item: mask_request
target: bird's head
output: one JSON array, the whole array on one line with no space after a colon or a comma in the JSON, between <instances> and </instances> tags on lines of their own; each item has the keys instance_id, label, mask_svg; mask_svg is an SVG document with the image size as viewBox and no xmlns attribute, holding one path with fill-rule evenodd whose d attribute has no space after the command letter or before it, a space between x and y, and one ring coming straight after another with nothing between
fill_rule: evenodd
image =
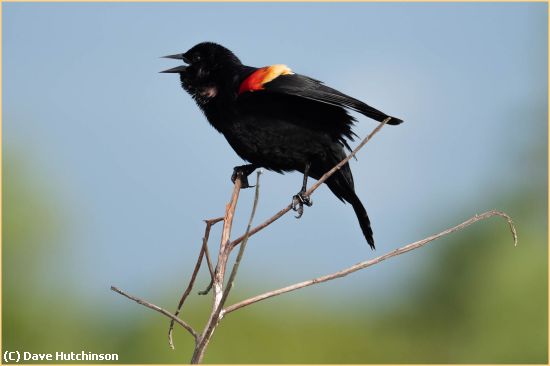
<instances>
[{"instance_id":1,"label":"bird's head","mask_svg":"<svg viewBox=\"0 0 550 366\"><path fill-rule=\"evenodd\" d=\"M241 64L240 60L228 49L215 43L209 42L204 42L196 45L184 53L176 54L163 57L168 58L181 60L186 64L163 71L161 73L179 73L182 86L201 106L217 96L220 92L220 89L232 81L224 79L233 74L227 70L235 69Z\"/></svg>"}]
</instances>

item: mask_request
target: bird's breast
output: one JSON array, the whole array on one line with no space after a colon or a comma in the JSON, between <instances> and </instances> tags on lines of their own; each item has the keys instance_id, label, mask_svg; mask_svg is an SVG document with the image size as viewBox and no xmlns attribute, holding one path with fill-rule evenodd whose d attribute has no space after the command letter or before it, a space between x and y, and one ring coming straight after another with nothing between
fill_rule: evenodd
<instances>
[{"instance_id":1,"label":"bird's breast","mask_svg":"<svg viewBox=\"0 0 550 366\"><path fill-rule=\"evenodd\" d=\"M230 122L222 132L232 147L241 158L269 169L286 171L301 169L306 162L315 159L323 159L332 140L325 134L305 128L287 121L268 117L260 118L256 116L242 116Z\"/></svg>"}]
</instances>

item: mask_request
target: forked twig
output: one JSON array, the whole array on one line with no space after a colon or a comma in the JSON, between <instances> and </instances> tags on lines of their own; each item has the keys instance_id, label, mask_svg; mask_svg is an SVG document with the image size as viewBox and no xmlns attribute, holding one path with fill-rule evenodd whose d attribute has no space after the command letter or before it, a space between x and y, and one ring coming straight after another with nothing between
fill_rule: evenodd
<instances>
[{"instance_id":1,"label":"forked twig","mask_svg":"<svg viewBox=\"0 0 550 366\"><path fill-rule=\"evenodd\" d=\"M213 312L211 315L207 325L196 346L191 361L192 364L200 363L216 328L223 317L222 313L224 305L233 286L237 273L246 245L249 235L250 228L255 215L257 206L259 199L260 179L261 171L258 171L257 174L255 194L252 211L249 220L245 234L245 238L239 250L237 257L230 274L226 289L221 292L221 298L217 299L220 295L217 288L221 287L222 283L216 283L221 279L217 276L214 277L215 296ZM229 237L225 240L222 235L222 246L227 253L225 256L223 263L226 263L232 248L229 244ZM228 206L229 208L228 212L233 213L236 203L233 206L233 199ZM234 186L240 189L240 185L237 181ZM236 199L238 198L238 192L232 196ZM218 263L222 263L221 259ZM223 283L223 276L221 280Z\"/></svg>"}]
</instances>

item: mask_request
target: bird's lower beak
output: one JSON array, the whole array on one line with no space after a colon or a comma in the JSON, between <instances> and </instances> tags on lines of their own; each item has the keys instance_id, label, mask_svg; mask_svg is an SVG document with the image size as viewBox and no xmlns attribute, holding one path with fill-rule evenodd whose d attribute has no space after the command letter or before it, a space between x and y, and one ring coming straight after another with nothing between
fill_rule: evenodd
<instances>
[{"instance_id":1,"label":"bird's lower beak","mask_svg":"<svg viewBox=\"0 0 550 366\"><path fill-rule=\"evenodd\" d=\"M162 73L181 73L185 72L185 70L189 67L184 65L183 65L172 68L159 72Z\"/></svg>"},{"instance_id":2,"label":"bird's lower beak","mask_svg":"<svg viewBox=\"0 0 550 366\"><path fill-rule=\"evenodd\" d=\"M160 72L163 73L181 73L185 71L187 67L188 66L183 65L177 67L162 71ZM179 54L177 54L164 56L161 58L166 58L173 59L182 60L186 63L189 64L189 60L185 57L183 53Z\"/></svg>"}]
</instances>

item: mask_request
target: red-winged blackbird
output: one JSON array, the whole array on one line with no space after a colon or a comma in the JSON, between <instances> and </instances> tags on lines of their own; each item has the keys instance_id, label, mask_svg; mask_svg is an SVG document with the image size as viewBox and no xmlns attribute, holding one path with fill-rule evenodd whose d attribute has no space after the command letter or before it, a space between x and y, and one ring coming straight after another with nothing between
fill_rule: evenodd
<instances>
[{"instance_id":1,"label":"red-winged blackbird","mask_svg":"<svg viewBox=\"0 0 550 366\"><path fill-rule=\"evenodd\" d=\"M182 60L189 66L179 66L162 72L179 74L182 86L194 99L212 126L223 134L236 153L251 164L235 167L232 180L241 175L244 188L248 186L247 176L260 167L281 173L287 171L298 171L304 174L303 186L298 194L293 197L293 207L301 217L304 204L311 206L311 199L305 195L308 176L317 179L346 157L344 148L350 149L347 140L353 141L355 135L352 130L355 119L346 112L348 108L380 122L389 116L312 78L294 73L285 65L275 65L257 68L244 65L231 51L220 45L208 41L192 47L188 52L164 57ZM373 233L367 213L355 192L351 169L347 164L325 181L329 188L340 200L349 202L353 207L364 235L370 246L374 249ZM396 125L403 121L392 116L388 124Z\"/></svg>"}]
</instances>

